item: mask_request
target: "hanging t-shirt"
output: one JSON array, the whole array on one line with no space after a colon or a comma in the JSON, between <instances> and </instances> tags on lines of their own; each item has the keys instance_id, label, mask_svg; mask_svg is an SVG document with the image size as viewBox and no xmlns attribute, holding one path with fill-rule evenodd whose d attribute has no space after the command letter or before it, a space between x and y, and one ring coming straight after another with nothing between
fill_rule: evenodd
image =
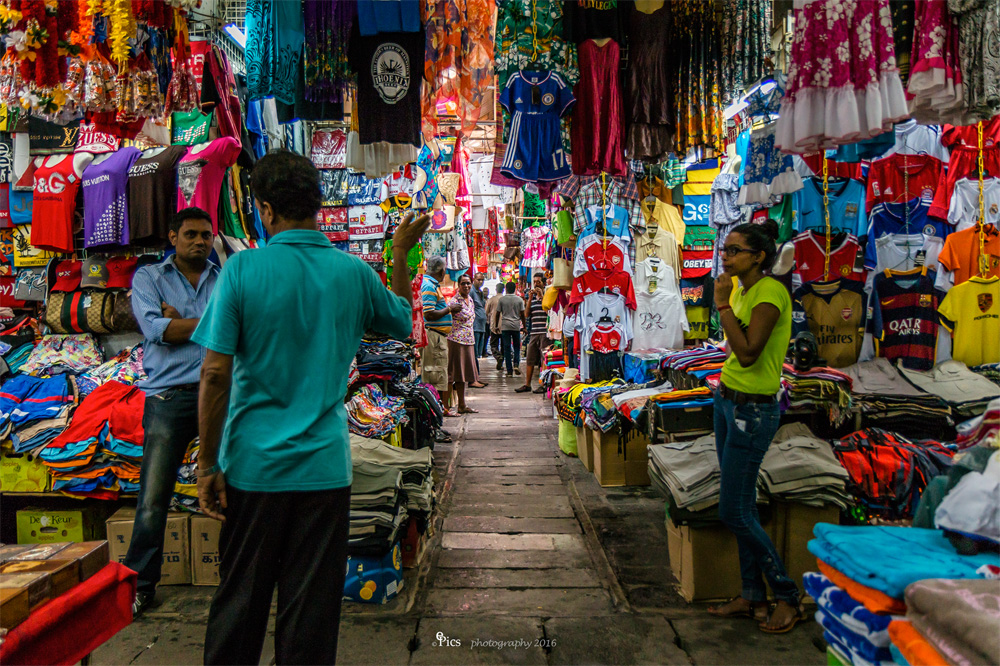
<instances>
[{"instance_id":1,"label":"hanging t-shirt","mask_svg":"<svg viewBox=\"0 0 1000 666\"><path fill-rule=\"evenodd\" d=\"M176 165L188 150L183 146L171 146L164 149L154 149L146 152L133 163L128 172L128 206L130 237L133 244L151 245L167 241L170 221L177 210L174 198L177 187Z\"/></svg>"},{"instance_id":2,"label":"hanging t-shirt","mask_svg":"<svg viewBox=\"0 0 1000 666\"><path fill-rule=\"evenodd\" d=\"M52 257L56 257L55 253L41 249L33 245L30 240L33 225L20 225L14 227L12 236L13 244L13 263L16 268L46 266Z\"/></svg>"},{"instance_id":3,"label":"hanging t-shirt","mask_svg":"<svg viewBox=\"0 0 1000 666\"><path fill-rule=\"evenodd\" d=\"M34 193L32 205L31 243L34 247L58 252L71 253L73 249L73 226L77 195L81 181L75 171L73 155L59 157L45 157L34 172Z\"/></svg>"},{"instance_id":4,"label":"hanging t-shirt","mask_svg":"<svg viewBox=\"0 0 1000 666\"><path fill-rule=\"evenodd\" d=\"M35 156L42 155L65 154L73 153L76 147L81 121L76 120L65 125L60 125L43 120L34 116L29 116L28 120L30 155Z\"/></svg>"},{"instance_id":5,"label":"hanging t-shirt","mask_svg":"<svg viewBox=\"0 0 1000 666\"><path fill-rule=\"evenodd\" d=\"M870 212L878 203L903 203L918 198L930 205L937 187L944 186L944 164L938 159L924 155L897 155L874 161L868 169L866 206Z\"/></svg>"},{"instance_id":6,"label":"hanging t-shirt","mask_svg":"<svg viewBox=\"0 0 1000 666\"><path fill-rule=\"evenodd\" d=\"M570 303L580 303L589 295L599 293L606 288L611 294L623 296L628 307L634 310L637 307L631 277L628 273L622 272L605 273L597 271L590 271L581 276L574 279L571 287Z\"/></svg>"},{"instance_id":7,"label":"hanging t-shirt","mask_svg":"<svg viewBox=\"0 0 1000 666\"><path fill-rule=\"evenodd\" d=\"M350 172L347 183L348 187L347 204L351 206L379 205L382 201L380 194L381 188L381 181L376 179L368 179L363 173L358 173Z\"/></svg>"},{"instance_id":8,"label":"hanging t-shirt","mask_svg":"<svg viewBox=\"0 0 1000 666\"><path fill-rule=\"evenodd\" d=\"M871 221L867 232L868 238L865 254L865 266L874 266L877 262L875 240L886 235L903 234L910 235L918 233L928 237L946 238L952 231L950 225L940 220L928 217L929 208L923 200L915 199L906 204L878 204L871 212Z\"/></svg>"},{"instance_id":9,"label":"hanging t-shirt","mask_svg":"<svg viewBox=\"0 0 1000 666\"><path fill-rule=\"evenodd\" d=\"M818 280L843 278L863 282L865 278L864 272L855 270L857 256L860 251L860 246L856 237L850 234L843 234L842 239L832 239L829 266L829 273L825 274L826 264L826 236L817 231L808 231L795 237L792 242L795 250L795 264L794 275L801 280L800 284Z\"/></svg>"},{"instance_id":10,"label":"hanging t-shirt","mask_svg":"<svg viewBox=\"0 0 1000 666\"><path fill-rule=\"evenodd\" d=\"M815 282L804 285L795 292L793 300L793 335L803 331L809 331L816 337L819 354L830 367L841 368L857 363L864 337L866 309L864 293L860 284L852 280L839 279L829 282Z\"/></svg>"},{"instance_id":11,"label":"hanging t-shirt","mask_svg":"<svg viewBox=\"0 0 1000 666\"><path fill-rule=\"evenodd\" d=\"M714 257L717 253L712 249L690 249L684 248L682 254L683 267L681 277L687 279L703 277L712 271Z\"/></svg>"},{"instance_id":12,"label":"hanging t-shirt","mask_svg":"<svg viewBox=\"0 0 1000 666\"><path fill-rule=\"evenodd\" d=\"M679 283L672 267L654 256L636 264L635 275L635 289L637 293L645 292L652 293L659 289L677 290Z\"/></svg>"},{"instance_id":13,"label":"hanging t-shirt","mask_svg":"<svg viewBox=\"0 0 1000 666\"><path fill-rule=\"evenodd\" d=\"M9 201L10 221L13 226L28 225L32 224L33 212L33 190L15 190L12 186L9 190Z\"/></svg>"},{"instance_id":14,"label":"hanging t-shirt","mask_svg":"<svg viewBox=\"0 0 1000 666\"><path fill-rule=\"evenodd\" d=\"M961 179L956 182L952 196L948 216L948 221L958 231L974 226L980 217L979 189L979 179ZM983 180L983 212L985 216L985 222L994 226L1000 226L1000 178L994 177Z\"/></svg>"},{"instance_id":15,"label":"hanging t-shirt","mask_svg":"<svg viewBox=\"0 0 1000 666\"><path fill-rule=\"evenodd\" d=\"M348 198L350 174L346 169L338 169L334 170L320 170L320 182L323 205L329 207L344 206L348 206Z\"/></svg>"},{"instance_id":16,"label":"hanging t-shirt","mask_svg":"<svg viewBox=\"0 0 1000 666\"><path fill-rule=\"evenodd\" d=\"M178 211L186 207L196 206L208 212L212 219L213 233L218 234L218 209L225 172L234 164L241 151L241 144L233 137L223 137L206 144L200 144L189 149L181 159L177 166L178 186Z\"/></svg>"},{"instance_id":17,"label":"hanging t-shirt","mask_svg":"<svg viewBox=\"0 0 1000 666\"><path fill-rule=\"evenodd\" d=\"M392 197L399 195L403 195L412 196L415 177L413 165L407 164L400 169L387 176L382 182L380 190L380 197L383 201Z\"/></svg>"},{"instance_id":18,"label":"hanging t-shirt","mask_svg":"<svg viewBox=\"0 0 1000 666\"><path fill-rule=\"evenodd\" d=\"M373 36L361 36L356 29L350 40L348 58L350 66L357 73L358 97L358 108L363 110L358 119L360 144L367 145L379 142L420 146L421 87L424 72L425 36L422 32L381 33Z\"/></svg>"},{"instance_id":19,"label":"hanging t-shirt","mask_svg":"<svg viewBox=\"0 0 1000 666\"><path fill-rule=\"evenodd\" d=\"M589 355L585 352L590 349L590 341L585 333L597 325L602 317L607 317L611 325L620 327L626 338L630 340L633 327L632 312L627 305L623 297L615 294L593 293L585 297L580 303L577 313L574 330L581 334L581 346L583 352L580 357L580 369L581 377L585 380L589 379Z\"/></svg>"},{"instance_id":20,"label":"hanging t-shirt","mask_svg":"<svg viewBox=\"0 0 1000 666\"><path fill-rule=\"evenodd\" d=\"M4 133L0 135L0 183L10 183L13 178L13 142L9 134Z\"/></svg>"},{"instance_id":21,"label":"hanging t-shirt","mask_svg":"<svg viewBox=\"0 0 1000 666\"><path fill-rule=\"evenodd\" d=\"M949 235L938 257L940 265L946 270L953 272L953 282L956 286L968 280L975 275L982 275L981 267L985 267L985 276L1000 277L1000 232L995 226L983 225L984 237L981 245L979 230L974 226Z\"/></svg>"},{"instance_id":22,"label":"hanging t-shirt","mask_svg":"<svg viewBox=\"0 0 1000 666\"><path fill-rule=\"evenodd\" d=\"M415 32L421 30L420 3L416 0L357 0L357 18L361 35L374 35L378 33L405 32Z\"/></svg>"},{"instance_id":23,"label":"hanging t-shirt","mask_svg":"<svg viewBox=\"0 0 1000 666\"><path fill-rule=\"evenodd\" d=\"M865 187L859 180L845 179L841 181L830 182L828 187L830 227L858 235L864 233L867 228L866 201ZM796 220L796 230L800 232L812 229L821 228L825 229L826 222L824 212L822 181L816 178L806 178L802 189L792 194L794 207L798 213Z\"/></svg>"},{"instance_id":24,"label":"hanging t-shirt","mask_svg":"<svg viewBox=\"0 0 1000 666\"><path fill-rule=\"evenodd\" d=\"M626 244L631 240L628 213L623 207L612 204L604 206L589 206L584 210L586 223L579 236L594 234L621 237Z\"/></svg>"},{"instance_id":25,"label":"hanging t-shirt","mask_svg":"<svg viewBox=\"0 0 1000 666\"><path fill-rule=\"evenodd\" d=\"M508 145L500 170L503 175L528 182L548 182L562 179L570 175L570 164L562 147L560 118L568 112L575 102L572 91L560 75L554 72L544 71L538 72L522 71L510 77L499 98L500 103L511 115Z\"/></svg>"},{"instance_id":26,"label":"hanging t-shirt","mask_svg":"<svg viewBox=\"0 0 1000 666\"><path fill-rule=\"evenodd\" d=\"M383 219L385 230L387 234L393 234L406 215L411 210L412 198L404 194L399 194L391 197L385 200L381 203L380 207L383 212Z\"/></svg>"},{"instance_id":27,"label":"hanging t-shirt","mask_svg":"<svg viewBox=\"0 0 1000 666\"><path fill-rule=\"evenodd\" d=\"M616 0L571 0L564 3L564 14L565 36L567 40L580 44L587 40L609 38L623 44L628 15L627 11L634 2L620 2Z\"/></svg>"},{"instance_id":28,"label":"hanging t-shirt","mask_svg":"<svg viewBox=\"0 0 1000 666\"><path fill-rule=\"evenodd\" d=\"M710 309L706 306L686 306L685 311L689 329L684 335L684 340L704 340L708 338L709 334Z\"/></svg>"},{"instance_id":29,"label":"hanging t-shirt","mask_svg":"<svg viewBox=\"0 0 1000 666\"><path fill-rule=\"evenodd\" d=\"M905 271L924 266L936 271L938 267L938 257L943 247L943 239L937 236L926 236L922 234L905 235L901 233L879 237L875 242L876 248L877 262L874 267L866 267L869 271L866 283L866 290L870 292L875 275L886 270Z\"/></svg>"},{"instance_id":30,"label":"hanging t-shirt","mask_svg":"<svg viewBox=\"0 0 1000 666\"><path fill-rule=\"evenodd\" d=\"M929 370L935 365L938 319L938 306L944 294L934 287L934 280L926 267L910 271L883 273L876 275L867 315L869 331L876 341L878 355L894 361L901 359L906 367L916 370Z\"/></svg>"},{"instance_id":31,"label":"hanging t-shirt","mask_svg":"<svg viewBox=\"0 0 1000 666\"><path fill-rule=\"evenodd\" d=\"M203 114L200 109L195 109L189 112L173 112L172 117L172 144L189 146L199 144L208 141L210 128L213 120L214 112Z\"/></svg>"},{"instance_id":32,"label":"hanging t-shirt","mask_svg":"<svg viewBox=\"0 0 1000 666\"><path fill-rule=\"evenodd\" d=\"M896 154L919 155L927 155L937 159L947 164L949 160L949 153L946 147L942 143L942 128L938 126L919 125L914 119L895 124L895 138L894 145L887 150L881 157L885 158Z\"/></svg>"},{"instance_id":33,"label":"hanging t-shirt","mask_svg":"<svg viewBox=\"0 0 1000 666\"><path fill-rule=\"evenodd\" d=\"M574 258L574 276L579 276L589 271L595 271L614 272L621 271L631 274L632 269L627 246L621 238L613 236L603 237L593 233L579 238Z\"/></svg>"},{"instance_id":34,"label":"hanging t-shirt","mask_svg":"<svg viewBox=\"0 0 1000 666\"><path fill-rule=\"evenodd\" d=\"M112 154L102 161L96 161L90 164L83 174L84 226L84 245L88 248L97 246L116 245L130 245L128 201L128 171L142 153L137 148L127 147Z\"/></svg>"},{"instance_id":35,"label":"hanging t-shirt","mask_svg":"<svg viewBox=\"0 0 1000 666\"><path fill-rule=\"evenodd\" d=\"M77 139L76 152L86 152L96 154L102 154L117 151L121 146L122 141L120 137L97 128L92 122L88 124L81 124Z\"/></svg>"},{"instance_id":36,"label":"hanging t-shirt","mask_svg":"<svg viewBox=\"0 0 1000 666\"><path fill-rule=\"evenodd\" d=\"M352 206L348 208L350 240L384 238L385 232L382 209L377 205L369 205L365 206Z\"/></svg>"},{"instance_id":37,"label":"hanging t-shirt","mask_svg":"<svg viewBox=\"0 0 1000 666\"><path fill-rule=\"evenodd\" d=\"M655 291L641 290L636 294L637 306L634 319L634 329L633 350L651 349L683 349L684 332L689 330L683 302L677 286L671 287L658 287Z\"/></svg>"},{"instance_id":38,"label":"hanging t-shirt","mask_svg":"<svg viewBox=\"0 0 1000 666\"><path fill-rule=\"evenodd\" d=\"M953 287L942 301L939 309L942 324L953 334L952 358L972 367L977 365L1000 363L1000 288L1000 279L994 277L985 279L978 276L974 276L967 281Z\"/></svg>"},{"instance_id":39,"label":"hanging t-shirt","mask_svg":"<svg viewBox=\"0 0 1000 666\"><path fill-rule=\"evenodd\" d=\"M344 207L322 209L318 215L318 229L322 232L334 243L348 241L349 239L349 224L348 209Z\"/></svg>"}]
</instances>

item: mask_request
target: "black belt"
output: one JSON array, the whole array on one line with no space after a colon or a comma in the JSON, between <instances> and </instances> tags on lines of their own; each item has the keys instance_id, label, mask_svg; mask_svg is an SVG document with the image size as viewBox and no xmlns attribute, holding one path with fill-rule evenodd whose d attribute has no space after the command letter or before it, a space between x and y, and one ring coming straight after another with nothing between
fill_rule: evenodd
<instances>
[{"instance_id":1,"label":"black belt","mask_svg":"<svg viewBox=\"0 0 1000 666\"><path fill-rule=\"evenodd\" d=\"M776 396L772 395L745 393L733 390L721 383L719 384L719 392L720 396L737 404L771 404L776 402Z\"/></svg>"},{"instance_id":2,"label":"black belt","mask_svg":"<svg viewBox=\"0 0 1000 666\"><path fill-rule=\"evenodd\" d=\"M172 386L167 390L190 391L199 391L200 383L191 383L185 384Z\"/></svg>"}]
</instances>

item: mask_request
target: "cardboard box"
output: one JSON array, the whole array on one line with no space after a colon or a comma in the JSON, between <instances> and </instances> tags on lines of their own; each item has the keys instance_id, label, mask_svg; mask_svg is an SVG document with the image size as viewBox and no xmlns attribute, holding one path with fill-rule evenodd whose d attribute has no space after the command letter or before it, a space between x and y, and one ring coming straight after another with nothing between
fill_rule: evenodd
<instances>
[{"instance_id":1,"label":"cardboard box","mask_svg":"<svg viewBox=\"0 0 1000 666\"><path fill-rule=\"evenodd\" d=\"M192 581L193 585L217 586L220 580L219 569L220 558L219 547L219 537L222 525L221 521L202 515L193 515L190 520L191 544L191 561Z\"/></svg>"},{"instance_id":2,"label":"cardboard box","mask_svg":"<svg viewBox=\"0 0 1000 666\"><path fill-rule=\"evenodd\" d=\"M0 574L22 574L27 573L47 575L50 579L52 598L57 597L66 592L79 583L79 569L75 561L55 560L43 560L39 561L16 561L8 563L0 567Z\"/></svg>"},{"instance_id":3,"label":"cardboard box","mask_svg":"<svg viewBox=\"0 0 1000 666\"><path fill-rule=\"evenodd\" d=\"M834 505L819 507L781 502L774 502L772 516L775 545L782 558L789 576L801 589L804 573L816 570L816 557L808 551L807 544L813 537L813 529L817 523L825 523L839 524L840 510Z\"/></svg>"},{"instance_id":4,"label":"cardboard box","mask_svg":"<svg viewBox=\"0 0 1000 666\"><path fill-rule=\"evenodd\" d=\"M402 588L403 582L401 549L397 542L388 554L381 558L357 556L349 556L347 562L347 571L345 583L344 599L363 603L384 604L396 596Z\"/></svg>"},{"instance_id":5,"label":"cardboard box","mask_svg":"<svg viewBox=\"0 0 1000 666\"><path fill-rule=\"evenodd\" d=\"M72 544L56 554L50 559L71 561L75 562L81 582L87 580L109 563L109 550L107 541L91 541L77 544Z\"/></svg>"},{"instance_id":6,"label":"cardboard box","mask_svg":"<svg viewBox=\"0 0 1000 666\"><path fill-rule=\"evenodd\" d=\"M4 453L0 458L0 491L7 492L47 492L51 487L51 478L48 468L38 459L25 454Z\"/></svg>"},{"instance_id":7,"label":"cardboard box","mask_svg":"<svg viewBox=\"0 0 1000 666\"><path fill-rule=\"evenodd\" d=\"M648 466L648 437L637 431L633 431L627 441L619 442L619 428L606 432L594 431L593 452L594 472L599 483L605 487L631 485L649 485Z\"/></svg>"},{"instance_id":8,"label":"cardboard box","mask_svg":"<svg viewBox=\"0 0 1000 666\"><path fill-rule=\"evenodd\" d=\"M30 615L29 590L25 587L13 587L7 588L0 586L0 628L8 630L13 628L25 620Z\"/></svg>"},{"instance_id":9,"label":"cardboard box","mask_svg":"<svg viewBox=\"0 0 1000 666\"><path fill-rule=\"evenodd\" d=\"M576 427L577 446L578 456L588 471L594 472L593 442L594 440L594 431L584 426Z\"/></svg>"},{"instance_id":10,"label":"cardboard box","mask_svg":"<svg viewBox=\"0 0 1000 666\"><path fill-rule=\"evenodd\" d=\"M92 506L74 510L52 510L31 507L17 511L16 518L18 544L48 544L60 542L81 542L95 539L98 535L98 522L96 518L96 512Z\"/></svg>"},{"instance_id":11,"label":"cardboard box","mask_svg":"<svg viewBox=\"0 0 1000 666\"><path fill-rule=\"evenodd\" d=\"M3 564L13 559L22 553L32 548L32 545L28 544L10 544L8 545L0 546L0 564Z\"/></svg>"},{"instance_id":12,"label":"cardboard box","mask_svg":"<svg viewBox=\"0 0 1000 666\"><path fill-rule=\"evenodd\" d=\"M10 559L13 561L21 561L44 560L50 559L70 546L71 544L67 542L58 543L30 545L24 550L14 555Z\"/></svg>"},{"instance_id":13,"label":"cardboard box","mask_svg":"<svg viewBox=\"0 0 1000 666\"><path fill-rule=\"evenodd\" d=\"M169 512L166 523L160 585L182 585L191 583L191 569L189 540L189 513ZM123 562L128 550L131 539L135 514L135 508L126 507L119 510L106 521L109 546L109 556L112 561Z\"/></svg>"},{"instance_id":14,"label":"cardboard box","mask_svg":"<svg viewBox=\"0 0 1000 666\"><path fill-rule=\"evenodd\" d=\"M43 572L21 572L19 573L0 573L0 590L13 590L22 589L27 591L27 601L29 611L56 596L52 589L52 581L50 576ZM3 626L6 626L6 618L3 618L4 622ZM6 607L2 611L6 615Z\"/></svg>"}]
</instances>

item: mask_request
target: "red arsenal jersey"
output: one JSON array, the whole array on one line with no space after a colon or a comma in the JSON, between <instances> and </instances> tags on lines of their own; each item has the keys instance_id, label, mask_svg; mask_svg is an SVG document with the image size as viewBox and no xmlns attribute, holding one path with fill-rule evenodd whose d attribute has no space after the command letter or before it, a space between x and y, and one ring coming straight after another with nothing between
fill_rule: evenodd
<instances>
[{"instance_id":1,"label":"red arsenal jersey","mask_svg":"<svg viewBox=\"0 0 1000 666\"><path fill-rule=\"evenodd\" d=\"M586 264L588 271L625 271L628 264L627 256L619 240L603 244L599 242L592 242L582 250L582 255Z\"/></svg>"},{"instance_id":2,"label":"red arsenal jersey","mask_svg":"<svg viewBox=\"0 0 1000 666\"><path fill-rule=\"evenodd\" d=\"M593 293L598 293L601 289L606 288L612 293L624 297L628 308L635 310L637 306L632 281L629 274L622 272L613 272L591 271L574 279L571 291L570 304L576 304L582 302L585 297Z\"/></svg>"},{"instance_id":3,"label":"red arsenal jersey","mask_svg":"<svg viewBox=\"0 0 1000 666\"><path fill-rule=\"evenodd\" d=\"M624 331L620 325L606 324L608 325L598 325L593 328L590 337L590 350L601 353L610 353L620 351L624 351L626 344L626 336Z\"/></svg>"},{"instance_id":4,"label":"red arsenal jersey","mask_svg":"<svg viewBox=\"0 0 1000 666\"><path fill-rule=\"evenodd\" d=\"M807 231L793 238L795 253L795 273L800 276L802 283L806 283L824 279L826 234L811 231ZM855 263L860 247L856 237L847 233L840 244L832 246L828 279L842 278L852 280L865 281L865 271L854 271Z\"/></svg>"}]
</instances>

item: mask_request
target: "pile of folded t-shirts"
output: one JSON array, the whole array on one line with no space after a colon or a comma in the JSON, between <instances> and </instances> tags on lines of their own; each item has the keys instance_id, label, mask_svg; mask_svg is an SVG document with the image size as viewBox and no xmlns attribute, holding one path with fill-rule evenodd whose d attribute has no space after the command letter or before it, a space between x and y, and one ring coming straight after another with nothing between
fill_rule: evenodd
<instances>
[{"instance_id":1,"label":"pile of folded t-shirts","mask_svg":"<svg viewBox=\"0 0 1000 666\"><path fill-rule=\"evenodd\" d=\"M81 493L104 491L138 492L144 433L142 423L145 395L139 388L110 380L96 389L82 401L75 411L68 427L50 443L38 451L38 456L51 472L54 490Z\"/></svg>"},{"instance_id":2,"label":"pile of folded t-shirts","mask_svg":"<svg viewBox=\"0 0 1000 666\"><path fill-rule=\"evenodd\" d=\"M389 552L398 540L402 527L407 517L406 496L402 486L403 473L399 468L380 464L363 459L353 458L353 481L351 489L351 501L348 552L354 555L382 556Z\"/></svg>"},{"instance_id":3,"label":"pile of folded t-shirts","mask_svg":"<svg viewBox=\"0 0 1000 666\"><path fill-rule=\"evenodd\" d=\"M77 401L77 390L73 376L57 375L50 378L42 378L19 374L5 382L0 390L0 429L4 438L9 437L16 453L28 452L46 446L65 430L69 424L74 407Z\"/></svg>"},{"instance_id":4,"label":"pile of folded t-shirts","mask_svg":"<svg viewBox=\"0 0 1000 666\"><path fill-rule=\"evenodd\" d=\"M851 413L851 393L852 381L850 377L841 371L831 368L812 368L806 371L799 371L789 364L784 364L781 383L785 391L782 398L782 406L786 409L803 409L809 411L820 411L826 413L834 426L838 426L846 420Z\"/></svg>"},{"instance_id":5,"label":"pile of folded t-shirts","mask_svg":"<svg viewBox=\"0 0 1000 666\"><path fill-rule=\"evenodd\" d=\"M971 367L970 370L988 379L994 383L1000 386L1000 363L993 364L987 364Z\"/></svg>"},{"instance_id":6,"label":"pile of folded t-shirts","mask_svg":"<svg viewBox=\"0 0 1000 666\"><path fill-rule=\"evenodd\" d=\"M849 475L848 489L870 514L889 519L912 518L921 496L931 479L948 471L953 462L954 451L933 440L911 440L899 434L876 428L866 428L841 439L834 444L834 453Z\"/></svg>"},{"instance_id":7,"label":"pile of folded t-shirts","mask_svg":"<svg viewBox=\"0 0 1000 666\"><path fill-rule=\"evenodd\" d=\"M404 399L385 395L378 386L371 384L366 384L346 403L349 431L366 437L379 438L389 435L401 424L408 422Z\"/></svg>"},{"instance_id":8,"label":"pile of folded t-shirts","mask_svg":"<svg viewBox=\"0 0 1000 666\"><path fill-rule=\"evenodd\" d=\"M846 510L854 503L846 488L848 473L836 458L830 443L815 436L804 423L790 423L780 427L763 459L758 479L758 487L773 499L813 506L835 505Z\"/></svg>"},{"instance_id":9,"label":"pile of folded t-shirts","mask_svg":"<svg viewBox=\"0 0 1000 666\"><path fill-rule=\"evenodd\" d=\"M414 450L393 446L381 440L371 439L352 434L350 438L353 461L364 461L385 467L399 470L402 474L402 489L406 495L406 509L412 513L424 512L428 513L433 509L434 495L432 469L433 465L432 452L428 447Z\"/></svg>"},{"instance_id":10,"label":"pile of folded t-shirts","mask_svg":"<svg viewBox=\"0 0 1000 666\"><path fill-rule=\"evenodd\" d=\"M557 413L560 419L571 422L577 427L584 426L583 397L586 392L596 392L626 385L621 379L603 381L596 381L588 383L577 383L568 389L555 391L554 402Z\"/></svg>"},{"instance_id":11,"label":"pile of folded t-shirts","mask_svg":"<svg viewBox=\"0 0 1000 666\"><path fill-rule=\"evenodd\" d=\"M906 619L890 622L888 629L893 654L906 664L1000 664L1000 580L992 579L977 580L965 579L932 578L911 583L905 590Z\"/></svg>"},{"instance_id":12,"label":"pile of folded t-shirts","mask_svg":"<svg viewBox=\"0 0 1000 666\"><path fill-rule=\"evenodd\" d=\"M77 377L81 396L86 396L99 386L109 381L115 381L127 385L134 385L146 378L143 366L143 346L139 344L132 347L124 349L111 359L99 366L83 373Z\"/></svg>"},{"instance_id":13,"label":"pile of folded t-shirts","mask_svg":"<svg viewBox=\"0 0 1000 666\"><path fill-rule=\"evenodd\" d=\"M675 352L664 357L660 363L660 374L679 386L686 385L684 377L690 385L699 385L704 383L713 388L718 385L722 367L727 355L722 349L710 344L704 346Z\"/></svg>"},{"instance_id":14,"label":"pile of folded t-shirts","mask_svg":"<svg viewBox=\"0 0 1000 666\"><path fill-rule=\"evenodd\" d=\"M365 382L380 380L399 380L407 378L411 373L414 354L412 346L402 342L393 340L383 340L365 339L361 343L356 355L357 367L360 381Z\"/></svg>"},{"instance_id":15,"label":"pile of folded t-shirts","mask_svg":"<svg viewBox=\"0 0 1000 666\"><path fill-rule=\"evenodd\" d=\"M817 606L815 618L824 631L824 638L834 653L843 664L866 665L893 661L890 647L889 626L893 617L874 613L852 597L844 590L833 583L823 574L811 572L805 574L803 580L805 592L813 598Z\"/></svg>"},{"instance_id":16,"label":"pile of folded t-shirts","mask_svg":"<svg viewBox=\"0 0 1000 666\"><path fill-rule=\"evenodd\" d=\"M865 424L891 430L928 434L934 436L947 431L954 423L952 409L936 396L928 394L909 383L888 358L875 358L840 370L852 380L852 401L855 408L861 412Z\"/></svg>"},{"instance_id":17,"label":"pile of folded t-shirts","mask_svg":"<svg viewBox=\"0 0 1000 666\"><path fill-rule=\"evenodd\" d=\"M614 393L612 399L621 417L636 424L648 401L654 396L670 392L674 389L670 381L654 380L645 384L634 385L626 390Z\"/></svg>"},{"instance_id":18,"label":"pile of folded t-shirts","mask_svg":"<svg viewBox=\"0 0 1000 666\"><path fill-rule=\"evenodd\" d=\"M905 379L919 389L938 398L951 407L960 418L969 418L980 414L985 411L990 401L1000 396L1000 387L985 377L971 371L965 364L955 360L950 360L938 364L928 372L910 370L900 365L899 370Z\"/></svg>"},{"instance_id":19,"label":"pile of folded t-shirts","mask_svg":"<svg viewBox=\"0 0 1000 666\"><path fill-rule=\"evenodd\" d=\"M48 335L43 337L32 350L24 364L19 368L19 372L38 376L68 373L79 374L103 364L104 358L94 337L89 334L73 334L69 335Z\"/></svg>"},{"instance_id":20,"label":"pile of folded t-shirts","mask_svg":"<svg viewBox=\"0 0 1000 666\"><path fill-rule=\"evenodd\" d=\"M436 435L443 424L444 414L443 407L439 395L433 387L413 381L409 382L396 381L388 384L387 390L390 395L404 400L404 406L413 426L414 439L412 443L407 440L409 429L404 432L404 446L410 446L414 448L433 447Z\"/></svg>"},{"instance_id":21,"label":"pile of folded t-shirts","mask_svg":"<svg viewBox=\"0 0 1000 666\"><path fill-rule=\"evenodd\" d=\"M13 348L9 351L3 354L2 360L10 374L15 374L20 372L20 368L26 363L35 345L33 343L25 343Z\"/></svg>"}]
</instances>

